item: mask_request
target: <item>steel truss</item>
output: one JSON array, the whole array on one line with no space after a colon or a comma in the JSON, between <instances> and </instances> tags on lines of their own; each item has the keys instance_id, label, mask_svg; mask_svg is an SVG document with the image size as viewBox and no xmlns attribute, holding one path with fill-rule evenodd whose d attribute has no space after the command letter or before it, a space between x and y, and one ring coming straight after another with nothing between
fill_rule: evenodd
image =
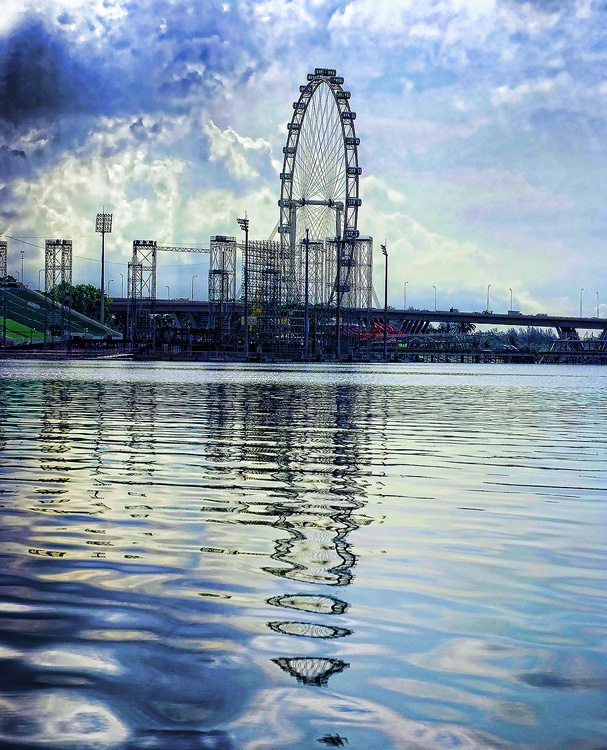
<instances>
[{"instance_id":1,"label":"steel truss","mask_svg":"<svg viewBox=\"0 0 607 750\"><path fill-rule=\"evenodd\" d=\"M8 267L7 263L8 259L8 248L7 241L0 241L0 280L6 280L8 273Z\"/></svg>"},{"instance_id":2,"label":"steel truss","mask_svg":"<svg viewBox=\"0 0 607 750\"><path fill-rule=\"evenodd\" d=\"M226 347L235 331L232 326L236 299L236 253L237 245L235 237L218 236L211 237L210 246L210 258L208 282L209 317L209 328L215 332L217 344L222 347Z\"/></svg>"},{"instance_id":3,"label":"steel truss","mask_svg":"<svg viewBox=\"0 0 607 750\"><path fill-rule=\"evenodd\" d=\"M72 241L64 239L46 239L45 244L45 291L48 301L46 308L46 324L45 328L49 330L52 336L64 337L69 330L71 315L72 258ZM57 304L53 304L48 295L57 286L60 292Z\"/></svg>"},{"instance_id":4,"label":"steel truss","mask_svg":"<svg viewBox=\"0 0 607 750\"><path fill-rule=\"evenodd\" d=\"M154 240L135 240L133 244L132 259L128 265L127 288L129 299L127 322L128 337L133 345L137 342L153 340L154 334L153 318L154 304L156 297L157 245Z\"/></svg>"},{"instance_id":5,"label":"steel truss","mask_svg":"<svg viewBox=\"0 0 607 750\"><path fill-rule=\"evenodd\" d=\"M283 319L282 302L282 263L280 243L271 241L249 241L247 270L248 288L248 296L250 308L250 346L254 351L260 346L263 352L278 351L286 325Z\"/></svg>"},{"instance_id":6,"label":"steel truss","mask_svg":"<svg viewBox=\"0 0 607 750\"><path fill-rule=\"evenodd\" d=\"M230 337L234 332L232 321L234 313L236 286L236 241L234 237L229 238L217 236L211 238L210 248L162 245L152 240L134 240L133 245L132 261L128 264L128 278L127 287L129 300L127 324L128 337L133 342L154 341L155 336L154 315L157 292L157 252L210 253L209 285L210 325L215 332L217 341L221 346L226 346Z\"/></svg>"},{"instance_id":7,"label":"steel truss","mask_svg":"<svg viewBox=\"0 0 607 750\"><path fill-rule=\"evenodd\" d=\"M326 277L328 284L326 290L329 310L335 313L335 333L339 338L340 354L362 353L361 346L363 341L368 354L369 339L359 337L361 323L368 332L371 325L371 311L373 304L372 269L373 263L373 241L371 237L361 237L348 241L336 239L327 241L326 262L327 266ZM360 311L364 311L361 322Z\"/></svg>"}]
</instances>

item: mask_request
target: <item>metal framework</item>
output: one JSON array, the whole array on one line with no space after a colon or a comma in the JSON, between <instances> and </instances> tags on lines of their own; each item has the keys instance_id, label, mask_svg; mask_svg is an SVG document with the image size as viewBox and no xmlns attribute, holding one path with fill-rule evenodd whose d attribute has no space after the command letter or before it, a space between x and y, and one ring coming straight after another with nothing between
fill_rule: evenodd
<instances>
[{"instance_id":1,"label":"metal framework","mask_svg":"<svg viewBox=\"0 0 607 750\"><path fill-rule=\"evenodd\" d=\"M260 347L265 352L278 350L282 332L287 328L282 313L282 275L281 246L279 242L269 241L248 241L248 297L250 308L250 319L252 323L250 340L252 348Z\"/></svg>"},{"instance_id":2,"label":"metal framework","mask_svg":"<svg viewBox=\"0 0 607 750\"><path fill-rule=\"evenodd\" d=\"M61 293L56 306L49 300L46 312L47 321L46 326L50 331L51 335L63 337L69 328L71 313L72 257L72 241L64 239L46 239L45 244L45 292L47 296L55 287L59 287Z\"/></svg>"},{"instance_id":3,"label":"metal framework","mask_svg":"<svg viewBox=\"0 0 607 750\"><path fill-rule=\"evenodd\" d=\"M224 346L228 343L232 333L232 323L236 298L236 252L237 246L236 237L217 236L211 237L210 246L210 261L208 283L209 317L209 326L216 334L220 346Z\"/></svg>"},{"instance_id":4,"label":"metal framework","mask_svg":"<svg viewBox=\"0 0 607 750\"><path fill-rule=\"evenodd\" d=\"M371 237L360 237L354 240L346 241L336 239L326 240L326 259L326 299L328 303L335 302L335 291L339 288L341 306L343 310L354 309L370 310L373 304L372 288L373 241Z\"/></svg>"},{"instance_id":5,"label":"metal framework","mask_svg":"<svg viewBox=\"0 0 607 750\"><path fill-rule=\"evenodd\" d=\"M297 248L308 229L311 240L323 240L327 237L337 237L343 240L351 240L357 237L358 210L362 202L359 196L359 177L362 171L358 164L358 146L360 142L355 133L354 122L357 114L350 109L350 93L342 88L344 80L332 69L316 68L313 74L308 74L308 83L300 87L300 97L293 105L293 116L287 127L288 131L281 176L280 218L278 228L281 238L286 302L302 302L302 290L298 280Z\"/></svg>"},{"instance_id":6,"label":"metal framework","mask_svg":"<svg viewBox=\"0 0 607 750\"><path fill-rule=\"evenodd\" d=\"M134 240L133 245L132 261L128 264L128 276L127 287L129 300L127 326L129 339L134 343L138 341L153 341L155 333L153 321L157 291L157 252L210 253L209 286L210 328L214 331L217 344L224 347L235 332L233 321L236 293L236 241L234 237L211 236L210 248L173 245L159 245L155 240Z\"/></svg>"},{"instance_id":7,"label":"metal framework","mask_svg":"<svg viewBox=\"0 0 607 750\"><path fill-rule=\"evenodd\" d=\"M0 241L0 280L5 280L8 274L8 248L7 241Z\"/></svg>"},{"instance_id":8,"label":"metal framework","mask_svg":"<svg viewBox=\"0 0 607 750\"><path fill-rule=\"evenodd\" d=\"M133 244L132 259L128 265L127 288L129 300L127 323L128 337L133 344L138 341L148 341L153 339L153 327L152 322L153 304L156 297L157 245L156 241L150 240L135 240Z\"/></svg>"}]
</instances>

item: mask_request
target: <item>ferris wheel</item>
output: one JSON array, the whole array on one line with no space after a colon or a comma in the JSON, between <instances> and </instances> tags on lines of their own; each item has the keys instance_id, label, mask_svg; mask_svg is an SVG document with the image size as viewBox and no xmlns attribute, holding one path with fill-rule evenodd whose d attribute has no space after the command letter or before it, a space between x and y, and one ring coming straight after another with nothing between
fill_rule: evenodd
<instances>
[{"instance_id":1,"label":"ferris wheel","mask_svg":"<svg viewBox=\"0 0 607 750\"><path fill-rule=\"evenodd\" d=\"M357 238L358 210L362 202L359 196L359 177L362 171L358 164L358 146L361 140L356 137L354 122L357 114L350 109L350 92L343 89L344 79L332 69L318 68L307 76L308 83L300 87L300 97L293 105L293 116L289 124L281 176L280 219L278 230L281 236L281 246L294 249L309 231L309 238L323 241L326 237L353 240Z\"/></svg>"}]
</instances>

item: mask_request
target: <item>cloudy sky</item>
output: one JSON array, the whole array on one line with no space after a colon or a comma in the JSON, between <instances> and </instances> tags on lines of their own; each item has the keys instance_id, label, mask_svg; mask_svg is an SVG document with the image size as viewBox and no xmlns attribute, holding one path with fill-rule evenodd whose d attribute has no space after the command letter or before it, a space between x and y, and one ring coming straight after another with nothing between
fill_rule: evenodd
<instances>
[{"instance_id":1,"label":"cloudy sky","mask_svg":"<svg viewBox=\"0 0 607 750\"><path fill-rule=\"evenodd\" d=\"M582 286L585 314L596 314L596 291L607 316L607 126L607 9L596 0L358 0L335 2L315 0L0 0L0 231L9 238L9 272L20 271L20 250L25 250L25 279L37 287L45 237L73 238L75 282L98 282L100 243L94 232L95 215L103 205L114 213L114 230L106 245L111 295L118 295L134 239L154 239L164 243L208 243L210 234L238 234L236 218L248 211L252 238L268 239L278 219L279 177L288 121L306 74L316 67L335 67L351 92L363 171L359 230L376 238L375 288L383 289L380 243L387 239L390 256L390 303L402 306L405 280L408 305L431 308L436 285L439 308L485 309L487 285L491 283L491 309L508 309L512 288L515 309L578 314ZM158 296L189 296L194 274L196 298L206 298L207 255L160 255Z\"/></svg>"}]
</instances>

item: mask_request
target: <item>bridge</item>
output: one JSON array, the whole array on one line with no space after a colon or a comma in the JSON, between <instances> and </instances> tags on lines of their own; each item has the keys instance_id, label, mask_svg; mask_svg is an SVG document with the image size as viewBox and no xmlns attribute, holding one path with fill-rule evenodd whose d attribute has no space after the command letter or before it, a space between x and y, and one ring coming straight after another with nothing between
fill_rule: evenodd
<instances>
[{"instance_id":1,"label":"bridge","mask_svg":"<svg viewBox=\"0 0 607 750\"><path fill-rule=\"evenodd\" d=\"M509 311L505 313L486 312L464 312L453 309L449 310L403 309L388 308L387 315L388 322L398 327L404 334L425 334L433 323L460 324L472 324L476 326L501 327L523 327L550 328L555 330L561 339L575 338L577 332L586 330L603 332L607 339L607 318L565 316L540 313L536 314L525 314L518 311ZM177 329L187 327L190 314L201 315L204 320L208 319L210 306L209 302L184 299L163 299L159 298L153 301L155 314L173 315ZM364 309L359 308L351 311L351 315L359 325L365 325L369 319L384 321L384 310L379 308ZM129 298L113 298L113 311L119 313L128 313ZM232 306L234 316L241 316L244 311L243 303L236 301Z\"/></svg>"}]
</instances>

